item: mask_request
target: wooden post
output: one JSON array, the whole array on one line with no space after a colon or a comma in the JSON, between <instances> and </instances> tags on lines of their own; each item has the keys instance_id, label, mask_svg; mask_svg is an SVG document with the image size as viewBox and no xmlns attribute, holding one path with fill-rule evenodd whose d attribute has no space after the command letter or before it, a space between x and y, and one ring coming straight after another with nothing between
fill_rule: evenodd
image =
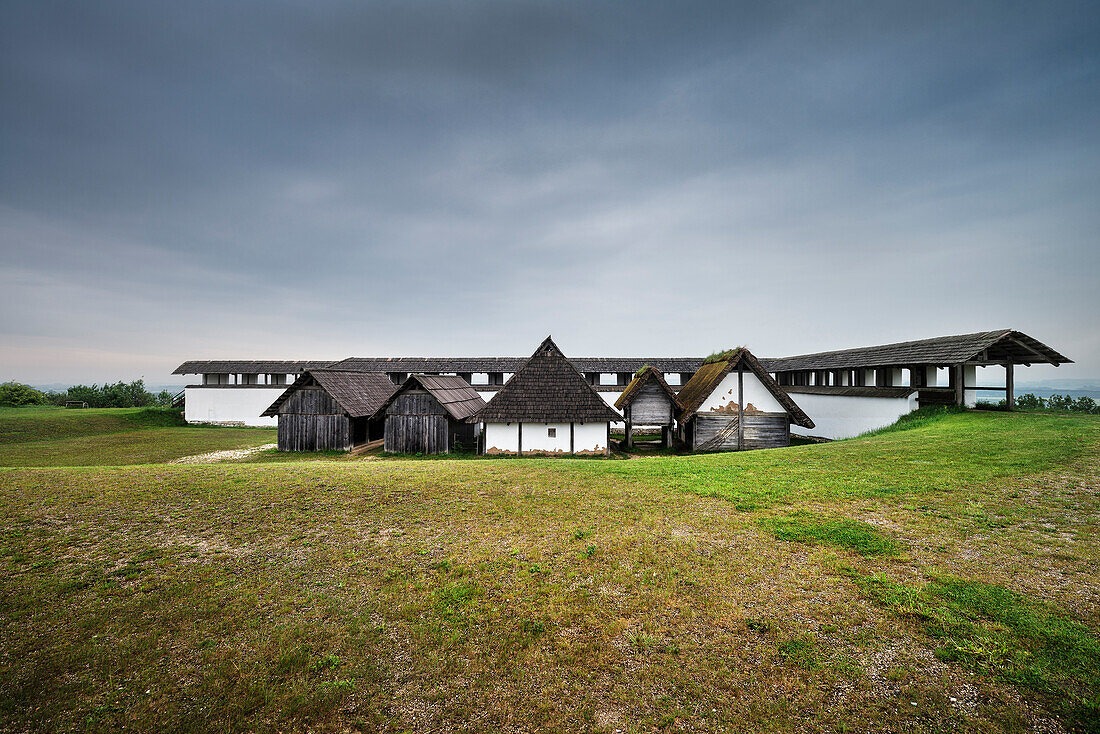
<instances>
[{"instance_id":1,"label":"wooden post","mask_svg":"<svg viewBox=\"0 0 1100 734\"><path fill-rule=\"evenodd\" d=\"M630 413L630 406L627 406L624 416L625 430L625 446L627 450L632 449L632 425Z\"/></svg>"},{"instance_id":2,"label":"wooden post","mask_svg":"<svg viewBox=\"0 0 1100 734\"><path fill-rule=\"evenodd\" d=\"M955 404L960 406L965 405L964 367L961 363L952 366L951 372L955 394Z\"/></svg>"},{"instance_id":3,"label":"wooden post","mask_svg":"<svg viewBox=\"0 0 1100 734\"><path fill-rule=\"evenodd\" d=\"M522 455L522 422L517 422L518 430L518 452L517 450L518 455Z\"/></svg>"},{"instance_id":4,"label":"wooden post","mask_svg":"<svg viewBox=\"0 0 1100 734\"><path fill-rule=\"evenodd\" d=\"M574 422L570 422L570 454L575 454L574 431L574 426L575 426Z\"/></svg>"},{"instance_id":5,"label":"wooden post","mask_svg":"<svg viewBox=\"0 0 1100 734\"><path fill-rule=\"evenodd\" d=\"M1008 361L1005 366L1006 374L1006 406L1009 411L1015 410L1014 387L1014 366L1012 362Z\"/></svg>"},{"instance_id":6,"label":"wooden post","mask_svg":"<svg viewBox=\"0 0 1100 734\"><path fill-rule=\"evenodd\" d=\"M737 446L738 451L743 450L743 440L744 434L743 419L744 401L743 378L743 365L739 360L738 369L738 410L737 419L738 421Z\"/></svg>"}]
</instances>

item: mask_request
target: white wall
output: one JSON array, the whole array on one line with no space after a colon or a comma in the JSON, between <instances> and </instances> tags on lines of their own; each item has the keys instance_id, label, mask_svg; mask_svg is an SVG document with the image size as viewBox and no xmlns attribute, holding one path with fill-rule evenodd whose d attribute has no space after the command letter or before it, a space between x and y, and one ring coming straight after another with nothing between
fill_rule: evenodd
<instances>
[{"instance_id":1,"label":"white wall","mask_svg":"<svg viewBox=\"0 0 1100 734\"><path fill-rule=\"evenodd\" d=\"M786 412L785 408L780 404L754 373L745 371L743 375L743 389L746 406L751 405L757 410L765 412ZM738 373L734 371L725 377L715 390L707 397L697 411L701 413L716 410L726 410L729 403L737 403L738 393ZM795 402L802 407L800 397L795 397Z\"/></svg>"},{"instance_id":2,"label":"white wall","mask_svg":"<svg viewBox=\"0 0 1100 734\"><path fill-rule=\"evenodd\" d=\"M197 386L185 388L185 419L190 423L208 423L241 424L249 426L277 426L277 417L261 417L261 413L269 407L285 390L287 386L255 387L208 387Z\"/></svg>"},{"instance_id":3,"label":"white wall","mask_svg":"<svg viewBox=\"0 0 1100 734\"><path fill-rule=\"evenodd\" d=\"M875 397L861 397L799 393L791 393L791 397L815 423L814 429L791 425L792 433L835 439L852 437L893 423L902 416L917 409L916 390L907 397L899 398Z\"/></svg>"},{"instance_id":4,"label":"white wall","mask_svg":"<svg viewBox=\"0 0 1100 734\"><path fill-rule=\"evenodd\" d=\"M534 452L569 453L570 447L570 423L523 423L522 443L523 453ZM519 432L517 423L506 424L488 423L486 427L485 442L485 453L492 454L505 452L514 453L519 450ZM575 453L588 452L604 453L607 446L607 423L574 423L574 449ZM548 435L548 428L556 429L556 436L552 438Z\"/></svg>"}]
</instances>

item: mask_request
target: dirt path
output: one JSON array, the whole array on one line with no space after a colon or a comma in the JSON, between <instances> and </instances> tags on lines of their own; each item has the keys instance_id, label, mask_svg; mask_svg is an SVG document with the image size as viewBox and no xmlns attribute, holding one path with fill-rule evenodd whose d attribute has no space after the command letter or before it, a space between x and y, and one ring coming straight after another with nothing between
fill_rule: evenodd
<instances>
[{"instance_id":1,"label":"dirt path","mask_svg":"<svg viewBox=\"0 0 1100 734\"><path fill-rule=\"evenodd\" d=\"M170 464L205 464L242 459L265 450L276 448L277 444L271 443L255 447L242 449L222 450L182 457L168 462Z\"/></svg>"}]
</instances>

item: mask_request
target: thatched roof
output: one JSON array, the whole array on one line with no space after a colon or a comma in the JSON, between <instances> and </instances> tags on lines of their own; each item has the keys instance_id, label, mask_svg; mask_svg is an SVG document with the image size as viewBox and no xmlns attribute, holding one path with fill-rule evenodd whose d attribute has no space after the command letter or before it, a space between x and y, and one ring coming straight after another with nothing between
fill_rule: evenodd
<instances>
[{"instance_id":1,"label":"thatched roof","mask_svg":"<svg viewBox=\"0 0 1100 734\"><path fill-rule=\"evenodd\" d=\"M394 391L395 387L390 379L381 373L368 373L315 369L308 370L298 377L262 415L267 416L277 416L283 403L296 391L304 387L315 383L325 390L350 417L359 418L373 415L378 408Z\"/></svg>"},{"instance_id":2,"label":"thatched roof","mask_svg":"<svg viewBox=\"0 0 1100 734\"><path fill-rule=\"evenodd\" d=\"M652 366L646 366L639 371L625 389L615 403L615 408L622 410L634 400L644 386L650 383L655 383L670 399L675 411L680 411L680 403L675 392L666 382L660 370Z\"/></svg>"},{"instance_id":3,"label":"thatched roof","mask_svg":"<svg viewBox=\"0 0 1100 734\"><path fill-rule=\"evenodd\" d=\"M461 377L417 374L409 376L379 407L374 414L375 419L383 417L388 406L403 392L419 387L431 395L453 419L462 421L475 414L487 404L474 388Z\"/></svg>"},{"instance_id":4,"label":"thatched roof","mask_svg":"<svg viewBox=\"0 0 1100 734\"><path fill-rule=\"evenodd\" d=\"M548 336L526 362L518 368L512 377L476 416L476 420L488 423L529 422L612 422L621 420L621 416L612 410Z\"/></svg>"},{"instance_id":5,"label":"thatched roof","mask_svg":"<svg viewBox=\"0 0 1100 734\"><path fill-rule=\"evenodd\" d=\"M756 357L743 347L724 354L727 358L707 363L680 389L677 397L682 407L682 412L678 419L683 423L691 419L702 404L717 388L725 377L740 366L753 373L790 415L790 419L794 424L808 428L814 427L814 423L772 377Z\"/></svg>"},{"instance_id":6,"label":"thatched roof","mask_svg":"<svg viewBox=\"0 0 1100 734\"><path fill-rule=\"evenodd\" d=\"M823 370L868 367L931 365L944 366L967 362L997 362L1010 361L1026 364L1036 363L1065 364L1073 361L1033 338L1015 330L1002 329L993 331L940 337L875 346L824 352L763 360L771 372L806 370Z\"/></svg>"}]
</instances>

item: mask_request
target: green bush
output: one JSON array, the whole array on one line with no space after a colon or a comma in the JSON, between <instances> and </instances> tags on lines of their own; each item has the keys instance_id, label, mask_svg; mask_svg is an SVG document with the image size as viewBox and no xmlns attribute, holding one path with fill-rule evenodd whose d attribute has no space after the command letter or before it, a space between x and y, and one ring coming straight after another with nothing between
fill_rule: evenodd
<instances>
[{"instance_id":1,"label":"green bush","mask_svg":"<svg viewBox=\"0 0 1100 734\"><path fill-rule=\"evenodd\" d=\"M47 395L28 385L16 382L5 382L0 385L0 406L17 406L40 405L49 403Z\"/></svg>"}]
</instances>

